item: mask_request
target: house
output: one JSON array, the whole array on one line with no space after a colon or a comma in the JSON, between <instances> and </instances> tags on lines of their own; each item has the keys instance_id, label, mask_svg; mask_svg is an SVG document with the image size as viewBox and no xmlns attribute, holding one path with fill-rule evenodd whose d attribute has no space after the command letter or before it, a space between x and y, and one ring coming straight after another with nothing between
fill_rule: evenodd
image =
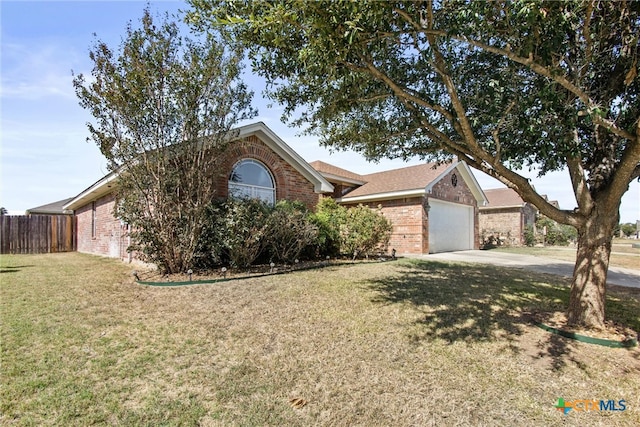
<instances>
[{"instance_id":1,"label":"house","mask_svg":"<svg viewBox=\"0 0 640 427\"><path fill-rule=\"evenodd\" d=\"M463 162L457 161L441 164L429 163L364 175L360 175L323 162L317 161L310 164L334 186L333 196L341 205L350 206L361 204L380 209L393 225L390 247L402 254L421 254L474 249L479 248L478 221L478 208L486 203L486 197L468 166Z\"/></svg>"},{"instance_id":2,"label":"house","mask_svg":"<svg viewBox=\"0 0 640 427\"><path fill-rule=\"evenodd\" d=\"M302 201L310 209L314 208L321 194L332 193L335 188L261 121L238 129L238 136L230 145L220 163L226 177L218 182L216 191L221 198L233 194L254 197L273 203L282 199ZM114 217L116 180L119 174L112 172L95 183L64 205L64 209L71 210L75 213L76 221L77 251L124 259L131 259L126 249L130 244L127 225Z\"/></svg>"},{"instance_id":3,"label":"house","mask_svg":"<svg viewBox=\"0 0 640 427\"><path fill-rule=\"evenodd\" d=\"M442 164L424 164L370 174L362 175L319 161L308 163L263 123L259 122L239 128L239 134L223 155L221 165L223 178L217 183L216 194L222 197L237 195L259 198L270 203L283 199L300 201L313 210L320 197L333 197L344 206L366 205L372 208L380 208L393 225L390 247L400 254L421 254L479 248L478 208L486 203L486 198L468 166L458 161ZM125 259L132 257L126 250L130 245L128 226L113 216L118 173L114 172L102 178L64 205L64 209L73 211L76 219L77 251Z\"/></svg>"},{"instance_id":4,"label":"house","mask_svg":"<svg viewBox=\"0 0 640 427\"><path fill-rule=\"evenodd\" d=\"M74 198L68 198L61 200L26 210L26 215L69 215L74 213L70 210L65 210L63 207L70 202Z\"/></svg>"},{"instance_id":5,"label":"house","mask_svg":"<svg viewBox=\"0 0 640 427\"><path fill-rule=\"evenodd\" d=\"M480 222L480 236L485 243L492 242L499 243L501 245L520 246L525 244L524 232L527 226L534 226L538 210L532 205L526 202L513 190L509 188L497 188L485 190L488 201L487 205L480 207L479 224Z\"/></svg>"}]
</instances>

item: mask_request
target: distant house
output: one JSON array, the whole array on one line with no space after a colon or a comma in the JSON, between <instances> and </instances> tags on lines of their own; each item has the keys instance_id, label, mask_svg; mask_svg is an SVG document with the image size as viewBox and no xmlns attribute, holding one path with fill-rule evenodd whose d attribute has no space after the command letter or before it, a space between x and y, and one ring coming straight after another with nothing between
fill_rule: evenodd
<instances>
[{"instance_id":1,"label":"distant house","mask_svg":"<svg viewBox=\"0 0 640 427\"><path fill-rule=\"evenodd\" d=\"M64 206L70 202L74 198L67 198L62 200L61 200L40 206L28 209L25 213L28 215L68 215L73 214L73 210L64 209Z\"/></svg>"},{"instance_id":2,"label":"distant house","mask_svg":"<svg viewBox=\"0 0 640 427\"><path fill-rule=\"evenodd\" d=\"M463 162L457 161L440 165L429 163L370 174L360 175L324 162L317 161L310 164L334 186L333 196L341 205L350 206L361 204L380 209L393 225L390 247L402 254L422 254L461 250L477 249L479 245L478 222L478 207L484 205L487 199L468 166Z\"/></svg>"},{"instance_id":3,"label":"distant house","mask_svg":"<svg viewBox=\"0 0 640 427\"><path fill-rule=\"evenodd\" d=\"M538 210L532 205L526 202L513 190L509 188L486 189L484 192L488 199L488 203L480 208L479 222L480 226L480 237L486 242L492 241L501 244L515 246L520 246L525 244L524 232L527 226L534 226Z\"/></svg>"}]
</instances>

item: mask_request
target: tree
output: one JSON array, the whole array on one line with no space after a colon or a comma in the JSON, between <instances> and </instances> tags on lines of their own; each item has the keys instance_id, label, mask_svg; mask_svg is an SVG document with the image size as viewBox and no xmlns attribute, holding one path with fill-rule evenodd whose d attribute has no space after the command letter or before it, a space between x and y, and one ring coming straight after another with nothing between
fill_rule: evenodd
<instances>
[{"instance_id":1,"label":"tree","mask_svg":"<svg viewBox=\"0 0 640 427\"><path fill-rule=\"evenodd\" d=\"M8 215L7 214L8 212L6 208L2 207L0 207L0 216Z\"/></svg>"},{"instance_id":2,"label":"tree","mask_svg":"<svg viewBox=\"0 0 640 427\"><path fill-rule=\"evenodd\" d=\"M448 1L400 2L359 1L306 2L301 0L217 2L190 0L193 8L189 18L202 29L225 27L231 40L247 48L254 69L267 79L269 96L285 105L285 119L321 136L321 143L332 147L357 150L369 158L418 156L439 160L455 156L507 185L552 220L575 227L578 233L578 248L568 310L569 322L587 327L604 327L606 282L613 229L619 220L619 204L631 181L640 176L640 81L637 77L640 2L603 2L579 0L561 2L524 0L487 2ZM565 168L569 171L578 209L561 210L546 201L518 171L523 167L537 168L541 174Z\"/></svg>"},{"instance_id":3,"label":"tree","mask_svg":"<svg viewBox=\"0 0 640 427\"><path fill-rule=\"evenodd\" d=\"M138 250L145 260L155 263L168 274L189 269L206 216L206 209L214 195L219 172L217 167L220 156L232 134L231 130L238 121L256 115L250 107L251 94L239 79L241 68L241 52L228 50L211 35L197 42L180 36L177 24L166 15L157 26L147 8L140 22L142 27L135 29L129 23L124 40L116 53L102 41L97 40L89 55L94 64L90 80L80 74L74 77L74 86L81 106L90 111L96 122L87 124L91 140L96 143L108 161L109 169L118 174L117 216L131 225L133 244L130 250Z\"/></svg>"},{"instance_id":4,"label":"tree","mask_svg":"<svg viewBox=\"0 0 640 427\"><path fill-rule=\"evenodd\" d=\"M630 237L636 233L636 224L630 223L620 223L618 227L624 236L629 237ZM617 232L616 235L617 237Z\"/></svg>"}]
</instances>

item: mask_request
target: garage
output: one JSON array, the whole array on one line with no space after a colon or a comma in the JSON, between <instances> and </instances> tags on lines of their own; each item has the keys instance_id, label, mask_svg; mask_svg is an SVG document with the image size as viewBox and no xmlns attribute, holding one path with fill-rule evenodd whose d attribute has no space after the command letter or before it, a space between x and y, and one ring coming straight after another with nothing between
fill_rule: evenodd
<instances>
[{"instance_id":1,"label":"garage","mask_svg":"<svg viewBox=\"0 0 640 427\"><path fill-rule=\"evenodd\" d=\"M463 205L434 199L429 199L428 225L429 233L429 253L434 253L474 249L474 210L472 206Z\"/></svg>"}]
</instances>

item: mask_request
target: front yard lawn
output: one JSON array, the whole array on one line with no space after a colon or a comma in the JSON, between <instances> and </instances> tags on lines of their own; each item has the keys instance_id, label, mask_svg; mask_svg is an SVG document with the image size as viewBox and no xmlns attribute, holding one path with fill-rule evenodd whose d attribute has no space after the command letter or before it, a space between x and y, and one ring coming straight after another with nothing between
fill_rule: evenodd
<instances>
[{"instance_id":1,"label":"front yard lawn","mask_svg":"<svg viewBox=\"0 0 640 427\"><path fill-rule=\"evenodd\" d=\"M610 258L610 266L640 270L640 249L632 247L632 244L638 242L633 240L619 240L614 241ZM576 248L568 247L549 246L545 247L501 247L494 250L557 259L574 263L576 258Z\"/></svg>"},{"instance_id":2,"label":"front yard lawn","mask_svg":"<svg viewBox=\"0 0 640 427\"><path fill-rule=\"evenodd\" d=\"M548 333L532 325L531 315L538 311L564 310L568 296L567 280L553 276L497 267L411 260L341 266L223 283L176 287L150 287L133 283L131 267L114 260L74 253L44 255L2 256L0 268L2 361L0 425L261 425L295 426L326 425L400 426L489 425L493 426L640 425L640 349L611 349L573 341ZM608 318L640 331L640 291L611 287L608 302ZM626 400L626 411L571 411L565 415L553 406L559 400Z\"/></svg>"}]
</instances>

